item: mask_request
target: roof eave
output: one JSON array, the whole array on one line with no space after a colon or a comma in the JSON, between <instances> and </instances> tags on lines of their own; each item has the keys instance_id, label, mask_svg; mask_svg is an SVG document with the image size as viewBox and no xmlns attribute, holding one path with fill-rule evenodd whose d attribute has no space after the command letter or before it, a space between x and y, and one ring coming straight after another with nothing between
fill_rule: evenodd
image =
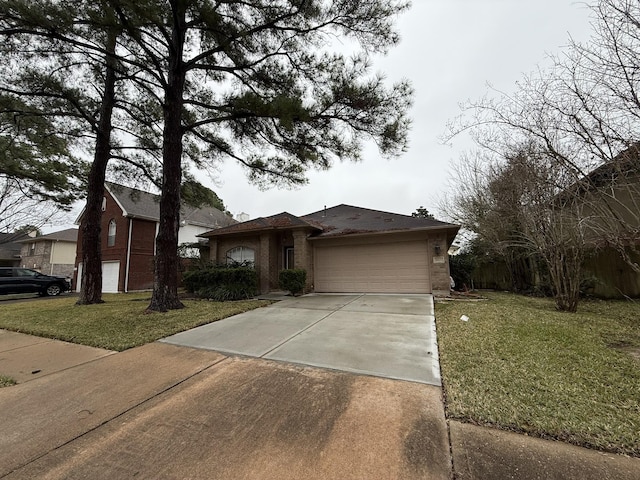
<instances>
[{"instance_id":1,"label":"roof eave","mask_svg":"<svg viewBox=\"0 0 640 480\"><path fill-rule=\"evenodd\" d=\"M453 232L453 235L449 243L452 243L455 236L459 230L460 226L449 224L450 225L423 227L419 228L405 229L389 230L377 231L361 232L347 233L343 234L339 233L334 235L330 234L307 238L311 241L319 241L340 238L349 238L371 236L377 236L397 234L414 233L426 232L427 233L439 231Z\"/></svg>"},{"instance_id":2,"label":"roof eave","mask_svg":"<svg viewBox=\"0 0 640 480\"><path fill-rule=\"evenodd\" d=\"M323 231L320 229L310 225L296 225L294 226L274 226L243 230L228 232L218 232L218 230L213 230L197 235L198 237L207 238L227 236L235 236L258 234L262 232L271 232L281 230L298 230L305 229Z\"/></svg>"},{"instance_id":3,"label":"roof eave","mask_svg":"<svg viewBox=\"0 0 640 480\"><path fill-rule=\"evenodd\" d=\"M159 222L159 218L157 217L153 217L141 215L131 214L123 214L123 217L134 219L144 220L146 221Z\"/></svg>"},{"instance_id":4,"label":"roof eave","mask_svg":"<svg viewBox=\"0 0 640 480\"><path fill-rule=\"evenodd\" d=\"M223 228L227 226L217 226L209 224L207 224L203 222L199 222L187 220L185 220L185 225L189 225L203 227L208 228L214 230L217 228Z\"/></svg>"}]
</instances>

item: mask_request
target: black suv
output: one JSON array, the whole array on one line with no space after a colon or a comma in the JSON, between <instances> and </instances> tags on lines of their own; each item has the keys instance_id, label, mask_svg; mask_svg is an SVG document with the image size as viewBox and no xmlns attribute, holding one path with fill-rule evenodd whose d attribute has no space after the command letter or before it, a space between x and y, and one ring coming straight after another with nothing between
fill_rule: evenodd
<instances>
[{"instance_id":1,"label":"black suv","mask_svg":"<svg viewBox=\"0 0 640 480\"><path fill-rule=\"evenodd\" d=\"M24 268L0 267L0 295L9 294L32 293L37 293L44 296L55 296L67 291L71 291L71 285L68 279L61 277L51 276L43 274L34 270Z\"/></svg>"}]
</instances>

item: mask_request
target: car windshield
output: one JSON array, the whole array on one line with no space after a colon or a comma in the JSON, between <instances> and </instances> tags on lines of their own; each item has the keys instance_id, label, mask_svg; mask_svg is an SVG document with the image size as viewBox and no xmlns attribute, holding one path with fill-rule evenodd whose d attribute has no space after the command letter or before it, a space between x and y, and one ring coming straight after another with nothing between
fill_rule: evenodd
<instances>
[{"instance_id":1,"label":"car windshield","mask_svg":"<svg viewBox=\"0 0 640 480\"><path fill-rule=\"evenodd\" d=\"M24 269L20 268L16 270L17 276L24 277L34 277L40 275L40 273L36 271L28 269Z\"/></svg>"}]
</instances>

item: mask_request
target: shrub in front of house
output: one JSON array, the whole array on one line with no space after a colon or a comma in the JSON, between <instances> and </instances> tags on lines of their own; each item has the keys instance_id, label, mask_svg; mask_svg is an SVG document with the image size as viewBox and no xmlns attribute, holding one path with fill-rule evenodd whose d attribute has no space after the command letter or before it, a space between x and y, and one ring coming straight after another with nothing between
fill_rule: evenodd
<instances>
[{"instance_id":1,"label":"shrub in front of house","mask_svg":"<svg viewBox=\"0 0 640 480\"><path fill-rule=\"evenodd\" d=\"M306 284L306 269L289 269L280 271L279 276L279 287L288 291L294 296L303 292Z\"/></svg>"},{"instance_id":2,"label":"shrub in front of house","mask_svg":"<svg viewBox=\"0 0 640 480\"><path fill-rule=\"evenodd\" d=\"M469 253L462 253L449 256L450 274L454 281L456 290L462 291L470 289L472 286L472 279L473 273L476 267L476 260L473 254Z\"/></svg>"},{"instance_id":3,"label":"shrub in front of house","mask_svg":"<svg viewBox=\"0 0 640 480\"><path fill-rule=\"evenodd\" d=\"M183 282L186 290L201 298L205 298L217 301L221 301L242 300L254 297L258 292L258 276L255 269L247 266L223 265L209 266L185 272Z\"/></svg>"}]
</instances>

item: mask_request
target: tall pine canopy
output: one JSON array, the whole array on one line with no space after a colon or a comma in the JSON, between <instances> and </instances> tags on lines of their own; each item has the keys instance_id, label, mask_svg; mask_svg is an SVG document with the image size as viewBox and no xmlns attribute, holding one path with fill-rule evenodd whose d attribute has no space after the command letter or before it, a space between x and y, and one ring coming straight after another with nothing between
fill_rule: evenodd
<instances>
[{"instance_id":1,"label":"tall pine canopy","mask_svg":"<svg viewBox=\"0 0 640 480\"><path fill-rule=\"evenodd\" d=\"M94 3L77 2L71 12L95 25L101 44L90 39L76 43L86 22L74 22L73 53L88 58L99 78L108 79L110 70L118 80L113 97L102 95L102 102L112 102L118 115L112 118L114 131L127 133L110 137L111 148L125 139L134 142L126 152L121 149L110 157L123 158L143 171L154 172L156 158L161 164L160 222L155 269L155 284L149 311L160 311L182 307L177 295L177 235L179 224L180 186L185 174L214 168L222 161L235 161L244 166L249 180L263 187L303 184L310 169L329 169L334 161L360 161L364 142L374 140L383 156L396 156L405 149L409 124L407 113L413 92L405 80L389 86L382 76L371 71L371 55L383 54L400 40L392 25L397 15L409 8L405 1L297 0L101 0L97 9ZM59 14L63 0L38 0L34 5L49 6L48 17ZM50 35L69 46L69 36L59 36L53 20L46 27ZM98 120L106 122L113 112L103 107Z\"/></svg>"}]
</instances>

